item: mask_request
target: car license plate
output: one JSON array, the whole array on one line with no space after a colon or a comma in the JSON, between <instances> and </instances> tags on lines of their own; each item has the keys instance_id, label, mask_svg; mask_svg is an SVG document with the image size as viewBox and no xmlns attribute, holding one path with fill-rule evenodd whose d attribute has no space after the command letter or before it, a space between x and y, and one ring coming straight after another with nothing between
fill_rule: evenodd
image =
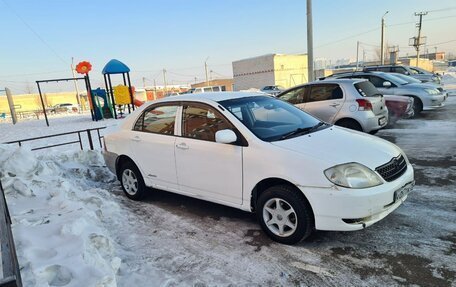
<instances>
[{"instance_id":1,"label":"car license plate","mask_svg":"<svg viewBox=\"0 0 456 287\"><path fill-rule=\"evenodd\" d=\"M382 126L386 124L386 118L384 117L380 117L378 121L380 126Z\"/></svg>"},{"instance_id":2,"label":"car license plate","mask_svg":"<svg viewBox=\"0 0 456 287\"><path fill-rule=\"evenodd\" d=\"M397 201L402 199L403 198L412 191L413 188L415 183L412 181L399 189L395 191L394 196L394 202L398 202Z\"/></svg>"}]
</instances>

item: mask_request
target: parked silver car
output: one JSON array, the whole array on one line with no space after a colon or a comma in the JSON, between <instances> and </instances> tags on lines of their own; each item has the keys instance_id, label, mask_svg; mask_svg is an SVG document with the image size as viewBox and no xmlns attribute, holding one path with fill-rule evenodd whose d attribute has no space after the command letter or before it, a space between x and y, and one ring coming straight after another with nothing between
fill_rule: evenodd
<instances>
[{"instance_id":1,"label":"parked silver car","mask_svg":"<svg viewBox=\"0 0 456 287\"><path fill-rule=\"evenodd\" d=\"M346 73L334 74L324 79L345 78L360 78L367 79L383 94L384 94L414 97L414 110L415 114L419 113L423 110L430 110L442 107L447 97L447 93L444 91L437 88L433 85L429 85L425 83L409 83L397 77L390 73L378 72L352 72Z\"/></svg>"},{"instance_id":2,"label":"parked silver car","mask_svg":"<svg viewBox=\"0 0 456 287\"><path fill-rule=\"evenodd\" d=\"M437 84L441 84L441 80L440 76L433 73L425 70L421 68L417 67L401 65L383 65L381 66L370 66L364 67L363 71L367 72L368 71L376 71L390 73L398 73L410 76L422 82L433 82Z\"/></svg>"},{"instance_id":3,"label":"parked silver car","mask_svg":"<svg viewBox=\"0 0 456 287\"><path fill-rule=\"evenodd\" d=\"M286 89L281 86L277 85L272 85L268 86L264 86L260 91L271 95L276 96L285 90Z\"/></svg>"},{"instance_id":4,"label":"parked silver car","mask_svg":"<svg viewBox=\"0 0 456 287\"><path fill-rule=\"evenodd\" d=\"M356 130L365 132L374 133L388 124L388 113L383 96L369 81L356 79L331 79L333 80L319 81L310 83L291 88L276 96L283 100L291 103L323 121Z\"/></svg>"}]
</instances>

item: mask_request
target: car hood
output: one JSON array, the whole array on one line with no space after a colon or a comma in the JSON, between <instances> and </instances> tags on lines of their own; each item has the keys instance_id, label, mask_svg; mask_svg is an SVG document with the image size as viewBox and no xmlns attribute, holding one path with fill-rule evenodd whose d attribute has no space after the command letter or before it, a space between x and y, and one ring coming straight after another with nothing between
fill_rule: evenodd
<instances>
[{"instance_id":1,"label":"car hood","mask_svg":"<svg viewBox=\"0 0 456 287\"><path fill-rule=\"evenodd\" d=\"M272 142L272 144L281 148L299 153L303 155L323 160L331 166L344 163L355 162L360 163L374 170L375 168L388 162L394 157L397 157L402 151L395 145L387 141L371 135L339 127L334 126L310 134L297 137L286 140Z\"/></svg>"}]
</instances>

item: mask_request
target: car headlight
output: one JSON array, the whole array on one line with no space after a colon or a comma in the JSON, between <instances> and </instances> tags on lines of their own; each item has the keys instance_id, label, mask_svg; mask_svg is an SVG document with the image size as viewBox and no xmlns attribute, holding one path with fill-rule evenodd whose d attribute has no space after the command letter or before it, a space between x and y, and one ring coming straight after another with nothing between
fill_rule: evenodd
<instances>
[{"instance_id":1,"label":"car headlight","mask_svg":"<svg viewBox=\"0 0 456 287\"><path fill-rule=\"evenodd\" d=\"M440 93L438 89L424 89L426 92L427 93L431 95L436 95Z\"/></svg>"},{"instance_id":2,"label":"car headlight","mask_svg":"<svg viewBox=\"0 0 456 287\"><path fill-rule=\"evenodd\" d=\"M367 167L358 163L346 163L348 164L343 164L332 167L324 171L324 173L328 180L335 184L339 186L350 188L364 188L373 187L382 184L382 181L378 175L373 171Z\"/></svg>"}]
</instances>

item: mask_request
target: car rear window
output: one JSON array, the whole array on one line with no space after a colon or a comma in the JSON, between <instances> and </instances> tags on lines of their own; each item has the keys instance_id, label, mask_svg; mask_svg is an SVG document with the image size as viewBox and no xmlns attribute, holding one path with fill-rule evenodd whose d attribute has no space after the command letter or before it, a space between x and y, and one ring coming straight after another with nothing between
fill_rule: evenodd
<instances>
[{"instance_id":1,"label":"car rear window","mask_svg":"<svg viewBox=\"0 0 456 287\"><path fill-rule=\"evenodd\" d=\"M362 81L364 82L355 83L354 85L356 89L359 93L361 95L364 97L369 97L381 95L381 94L375 87L371 82L367 81Z\"/></svg>"}]
</instances>

